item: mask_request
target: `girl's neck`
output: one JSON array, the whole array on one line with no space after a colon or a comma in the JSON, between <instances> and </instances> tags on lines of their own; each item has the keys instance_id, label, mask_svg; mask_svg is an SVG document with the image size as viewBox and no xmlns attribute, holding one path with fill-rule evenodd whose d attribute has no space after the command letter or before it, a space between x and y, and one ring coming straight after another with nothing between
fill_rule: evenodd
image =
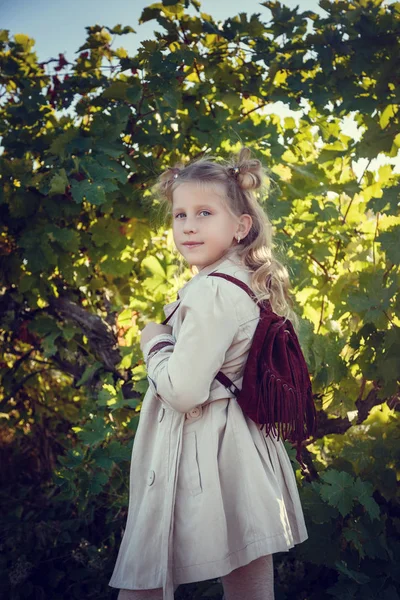
<instances>
[{"instance_id":1,"label":"girl's neck","mask_svg":"<svg viewBox=\"0 0 400 600\"><path fill-rule=\"evenodd\" d=\"M231 259L235 262L239 262L240 261L237 248L235 246L228 248L228 250L220 258L214 261L214 262L202 267L200 269L196 268L199 275L207 274L216 268L220 264L226 260Z\"/></svg>"}]
</instances>

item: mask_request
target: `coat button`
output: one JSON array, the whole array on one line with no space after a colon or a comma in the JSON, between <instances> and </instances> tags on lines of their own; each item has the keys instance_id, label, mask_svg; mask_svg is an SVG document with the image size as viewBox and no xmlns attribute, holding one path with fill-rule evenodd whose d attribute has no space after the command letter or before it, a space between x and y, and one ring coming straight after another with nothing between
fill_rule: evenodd
<instances>
[{"instance_id":1,"label":"coat button","mask_svg":"<svg viewBox=\"0 0 400 600\"><path fill-rule=\"evenodd\" d=\"M192 418L196 418L200 416L202 413L202 409L199 407L194 407L194 408L190 410L187 414Z\"/></svg>"},{"instance_id":2,"label":"coat button","mask_svg":"<svg viewBox=\"0 0 400 600\"><path fill-rule=\"evenodd\" d=\"M165 412L165 408L163 407L159 410L158 417L158 421L161 422L164 416Z\"/></svg>"},{"instance_id":3,"label":"coat button","mask_svg":"<svg viewBox=\"0 0 400 600\"><path fill-rule=\"evenodd\" d=\"M152 469L149 473L148 478L148 484L150 487L153 483L155 478L155 473Z\"/></svg>"}]
</instances>

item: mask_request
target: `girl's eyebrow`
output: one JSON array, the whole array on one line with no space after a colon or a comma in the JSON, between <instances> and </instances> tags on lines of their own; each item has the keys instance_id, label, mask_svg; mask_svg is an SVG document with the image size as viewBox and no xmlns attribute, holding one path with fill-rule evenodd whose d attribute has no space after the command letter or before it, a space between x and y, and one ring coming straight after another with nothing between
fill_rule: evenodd
<instances>
[{"instance_id":1,"label":"girl's eyebrow","mask_svg":"<svg viewBox=\"0 0 400 600\"><path fill-rule=\"evenodd\" d=\"M194 205L193 209L194 208L206 207L209 208L214 208L213 206L205 203L201 203L201 204ZM174 212L180 210L178 211L183 211L186 209L178 207L180 208L174 208L173 210Z\"/></svg>"}]
</instances>

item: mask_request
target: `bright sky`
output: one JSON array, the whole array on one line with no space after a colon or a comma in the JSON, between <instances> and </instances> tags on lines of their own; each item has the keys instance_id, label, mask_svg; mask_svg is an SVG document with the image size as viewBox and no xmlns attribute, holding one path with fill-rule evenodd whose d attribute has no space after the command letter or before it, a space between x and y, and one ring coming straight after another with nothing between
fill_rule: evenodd
<instances>
[{"instance_id":1,"label":"bright sky","mask_svg":"<svg viewBox=\"0 0 400 600\"><path fill-rule=\"evenodd\" d=\"M153 38L154 29L163 31L155 20L139 25L138 20L144 7L152 5L152 0L113 0L109 3L98 0L69 0L65 2L50 0L37 0L33 2L25 0L0 0L0 28L10 30L11 36L17 33L24 33L35 39L35 48L39 61L57 58L59 53L63 53L68 61L74 62L79 48L86 39L86 26L98 24L104 26L112 27L118 24L131 26L137 33L116 37L112 48L123 46L131 56L135 54L141 40ZM261 21L268 22L272 13L257 0L248 0L244 3L237 0L201 0L201 11L209 14L218 21L234 16L241 12L249 14L260 13ZM281 4L292 8L299 7L298 12L312 10L322 15L327 15L326 11L319 7L317 0L281 0ZM293 112L286 108L283 103L279 102L271 105L265 112L274 112L283 116L293 116L296 120L301 117L303 110ZM375 170L382 164L390 162L396 165L396 172L400 172L400 152L395 160L380 156L369 165L369 170ZM357 140L360 134L353 119L349 117L343 121L343 132ZM369 160L365 159L353 165L356 175L360 176ZM193 15L197 12L191 7L188 12ZM396 0L386 0L386 5Z\"/></svg>"}]
</instances>

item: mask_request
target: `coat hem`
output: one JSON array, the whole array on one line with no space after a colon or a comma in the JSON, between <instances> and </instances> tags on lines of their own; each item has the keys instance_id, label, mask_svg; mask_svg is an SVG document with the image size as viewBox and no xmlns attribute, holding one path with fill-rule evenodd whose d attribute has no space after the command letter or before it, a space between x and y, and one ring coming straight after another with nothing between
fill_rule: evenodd
<instances>
[{"instance_id":1,"label":"coat hem","mask_svg":"<svg viewBox=\"0 0 400 600\"><path fill-rule=\"evenodd\" d=\"M139 588L138 587L132 588L122 584L111 584L109 581L108 586L110 587L118 589L124 589L132 591L136 591L159 590L163 588L162 584L156 587L149 587L147 586ZM175 593L180 584L175 583L174 587L174 591Z\"/></svg>"},{"instance_id":2,"label":"coat hem","mask_svg":"<svg viewBox=\"0 0 400 600\"><path fill-rule=\"evenodd\" d=\"M230 554L221 560L183 567L175 567L173 570L173 578L175 585L178 585L222 577L228 574L239 567L244 566L262 556L275 553L288 551L296 545L301 543L308 539L308 532L305 530L289 542L286 534L278 534L277 536L261 538L249 544L243 548Z\"/></svg>"},{"instance_id":3,"label":"coat hem","mask_svg":"<svg viewBox=\"0 0 400 600\"><path fill-rule=\"evenodd\" d=\"M128 582L128 577L124 576L120 573L117 574L117 565L108 583L109 587L120 589L136 590L140 591L145 590L150 590L162 588L162 574L160 570L158 573L154 570L152 574L150 574L148 579L141 577L141 584L134 584L135 577L130 577Z\"/></svg>"}]
</instances>

